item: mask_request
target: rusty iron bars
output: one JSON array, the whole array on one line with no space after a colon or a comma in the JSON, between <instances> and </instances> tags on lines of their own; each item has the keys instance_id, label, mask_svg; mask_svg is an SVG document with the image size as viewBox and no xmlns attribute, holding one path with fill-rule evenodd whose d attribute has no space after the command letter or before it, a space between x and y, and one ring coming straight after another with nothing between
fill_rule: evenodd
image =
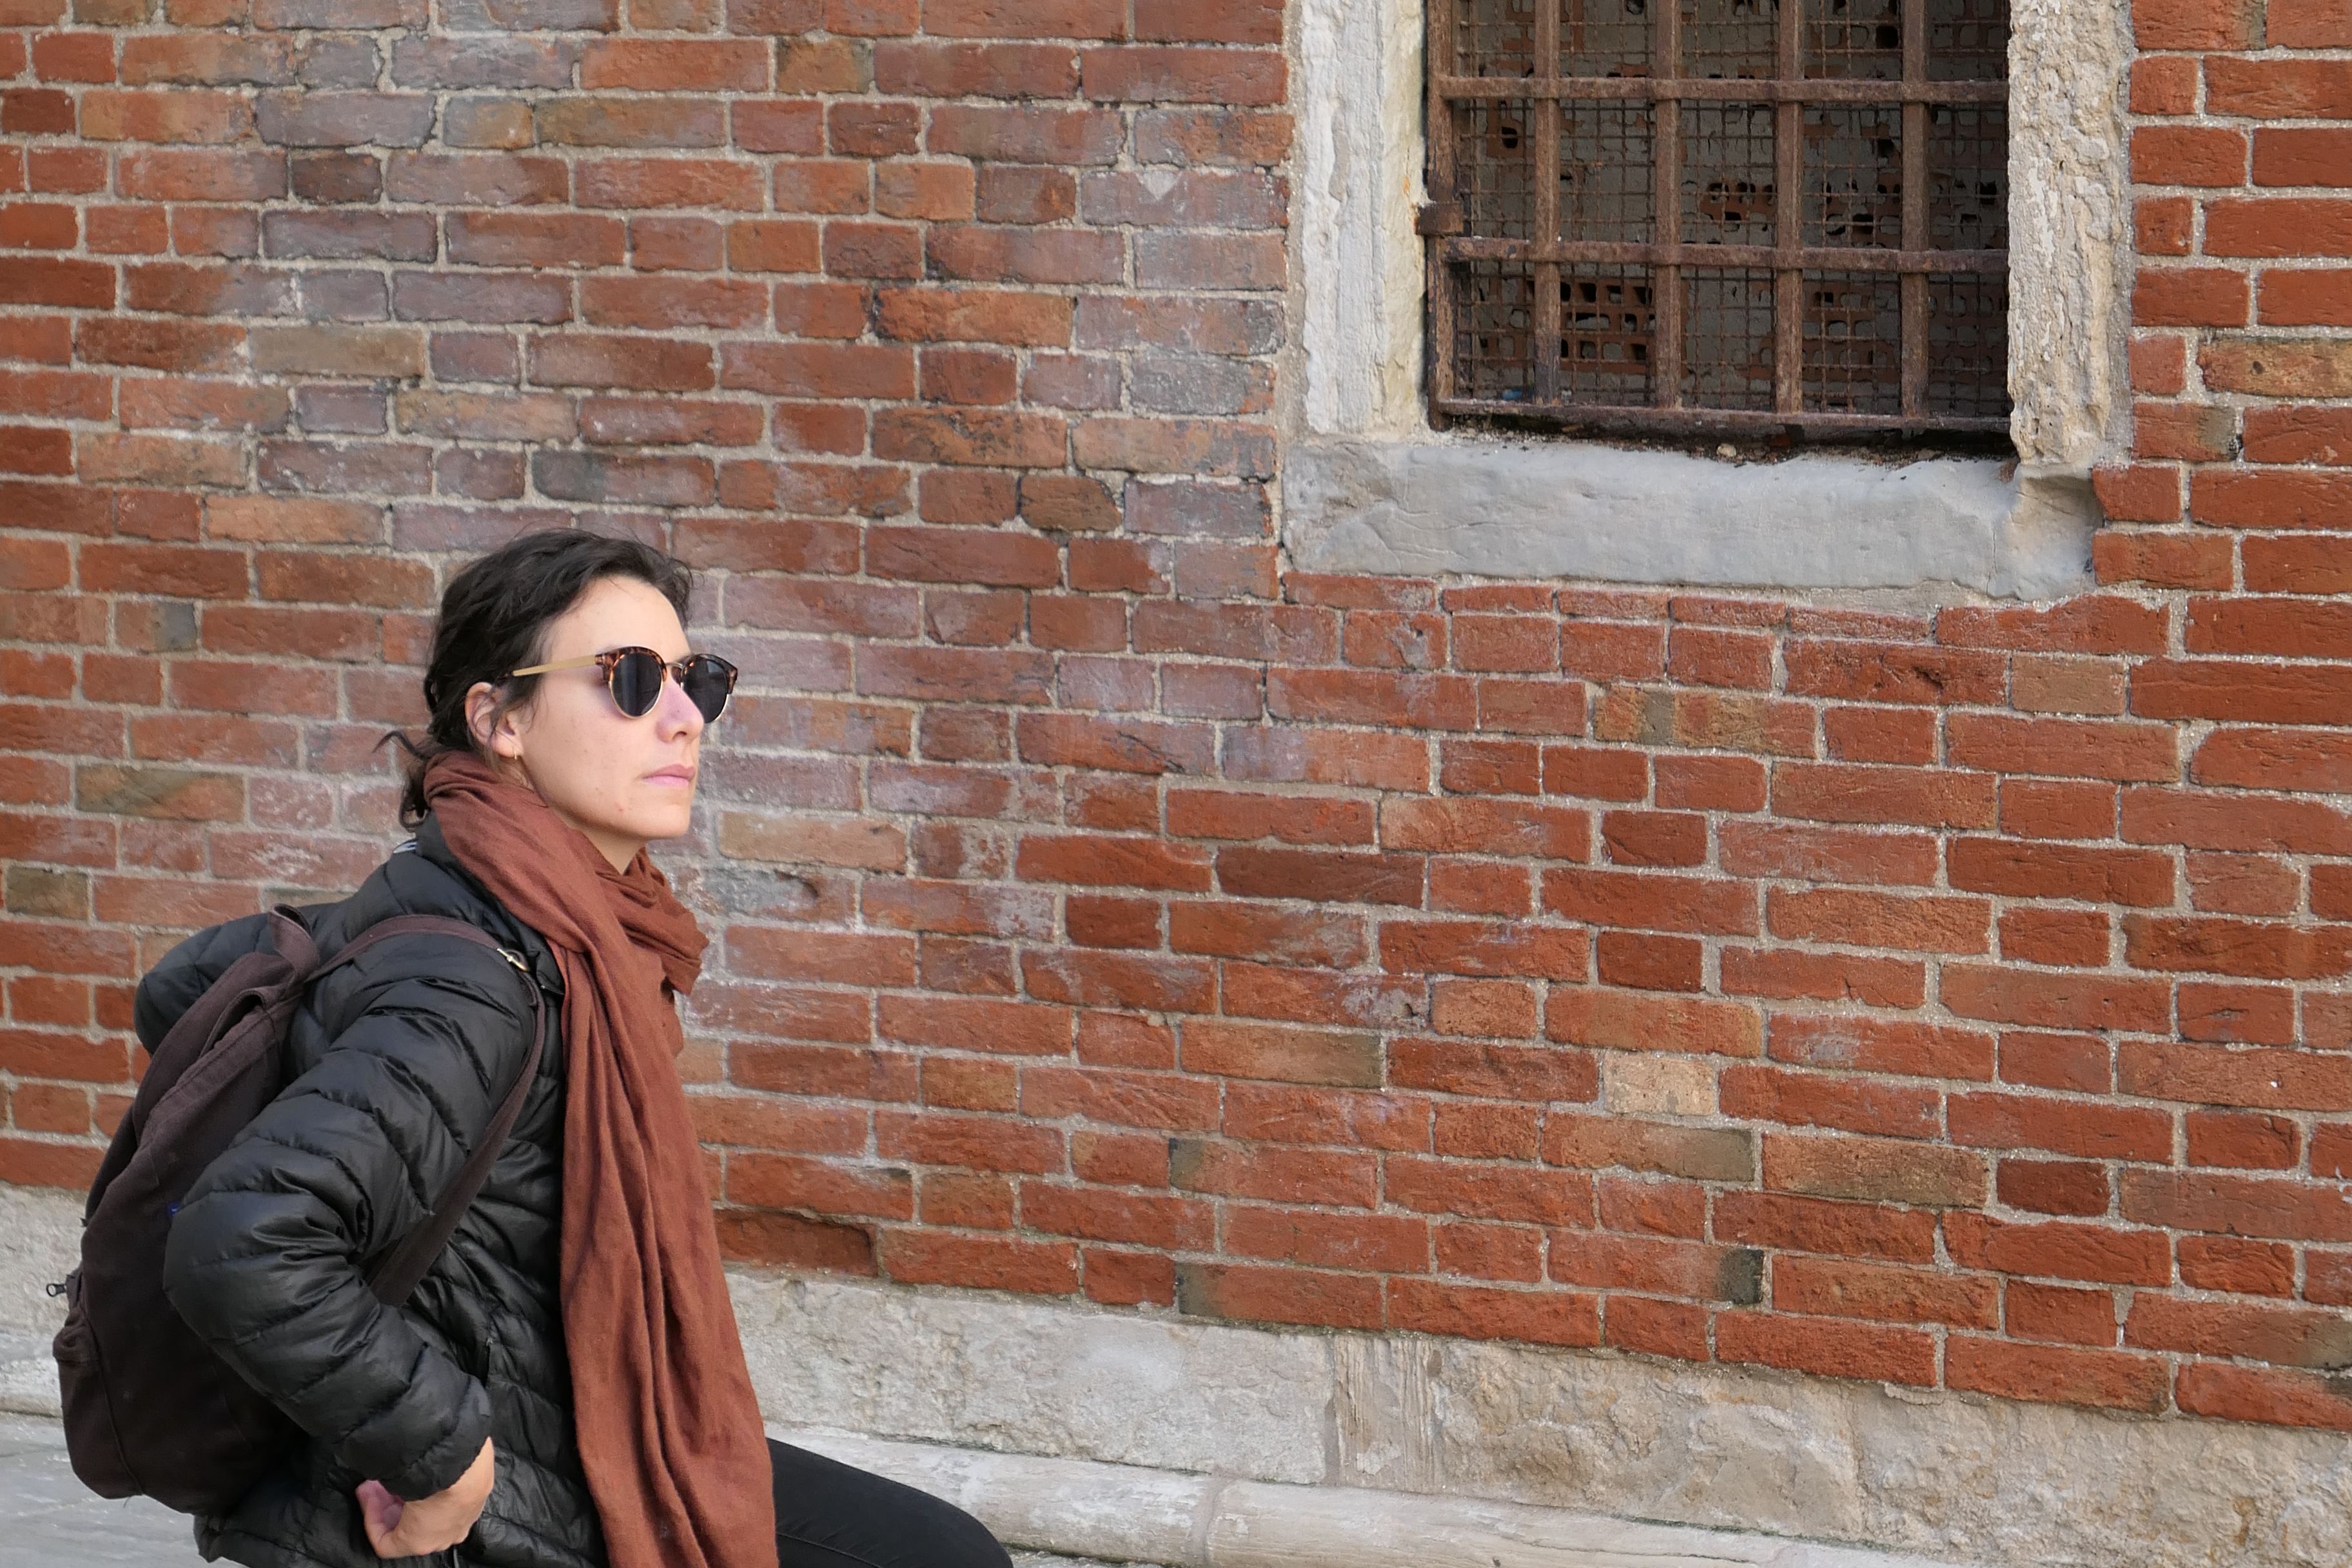
<instances>
[{"instance_id":1,"label":"rusty iron bars","mask_svg":"<svg viewBox=\"0 0 2352 1568\"><path fill-rule=\"evenodd\" d=\"M1431 247L1432 394L1434 415L1529 419L1623 432L1998 433L2006 430L2006 0L1429 0L1430 191L1419 226Z\"/></svg>"}]
</instances>

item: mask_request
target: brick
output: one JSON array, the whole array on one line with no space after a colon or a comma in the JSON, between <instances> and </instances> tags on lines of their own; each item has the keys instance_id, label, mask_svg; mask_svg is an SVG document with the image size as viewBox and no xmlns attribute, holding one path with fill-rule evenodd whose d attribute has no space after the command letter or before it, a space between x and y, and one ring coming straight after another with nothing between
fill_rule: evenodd
<instances>
[{"instance_id":1,"label":"brick","mask_svg":"<svg viewBox=\"0 0 2352 1568\"><path fill-rule=\"evenodd\" d=\"M2241 392L2271 396L2336 398L2352 396L2352 342L2336 340L2284 339L2255 342L2218 341L2199 351L2198 363L2207 385L2213 390Z\"/></svg>"},{"instance_id":2,"label":"brick","mask_svg":"<svg viewBox=\"0 0 2352 1568\"><path fill-rule=\"evenodd\" d=\"M1274 51L1141 46L1087 49L1082 54L1082 83L1085 96L1097 101L1192 102L1234 107L1270 106L1283 102L1287 80L1284 59Z\"/></svg>"},{"instance_id":3,"label":"brick","mask_svg":"<svg viewBox=\"0 0 2352 1568\"><path fill-rule=\"evenodd\" d=\"M2299 528L2340 528L2352 514L2352 475L2241 468L2199 470L2191 482L2191 515L2200 521L2242 526Z\"/></svg>"},{"instance_id":4,"label":"brick","mask_svg":"<svg viewBox=\"0 0 2352 1568\"><path fill-rule=\"evenodd\" d=\"M1575 1044L1633 1050L1659 1050L1753 1058L1761 1054L1761 1024L1755 1011L1742 1005L1703 998L1668 998L1612 990L1563 988L1553 991L1546 1006L1545 1027L1549 1037Z\"/></svg>"},{"instance_id":5,"label":"brick","mask_svg":"<svg viewBox=\"0 0 2352 1568\"><path fill-rule=\"evenodd\" d=\"M1120 236L1114 232L1081 229L1029 230L977 225L940 226L930 234L926 243L926 260L940 275L950 279L1068 286L1122 282L1125 271L1125 247Z\"/></svg>"},{"instance_id":6,"label":"brick","mask_svg":"<svg viewBox=\"0 0 2352 1568\"><path fill-rule=\"evenodd\" d=\"M1378 1036L1353 1031L1302 1028L1242 1022L1199 1019L1185 1025L1182 1047L1184 1064L1189 1071L1220 1073L1241 1078L1347 1087L1374 1087L1381 1080L1381 1052Z\"/></svg>"},{"instance_id":7,"label":"brick","mask_svg":"<svg viewBox=\"0 0 2352 1568\"><path fill-rule=\"evenodd\" d=\"M2126 1171L2122 1174L2118 1201L2126 1219L2187 1230L2263 1238L2339 1242L2352 1238L2352 1197L2337 1187L2316 1187L2289 1179L2197 1172Z\"/></svg>"},{"instance_id":8,"label":"brick","mask_svg":"<svg viewBox=\"0 0 2352 1568\"><path fill-rule=\"evenodd\" d=\"M1177 1264L1176 1297L1178 1310L1188 1315L1231 1321L1283 1322L1328 1327L1365 1329L1380 1326L1383 1319L1381 1280L1372 1276L1320 1272L1299 1268L1199 1263Z\"/></svg>"},{"instance_id":9,"label":"brick","mask_svg":"<svg viewBox=\"0 0 2352 1568\"><path fill-rule=\"evenodd\" d=\"M1996 1192L2000 1204L2035 1213L2083 1216L2106 1215L2113 1198L2105 1166L2085 1162L2004 1158L1998 1164Z\"/></svg>"},{"instance_id":10,"label":"brick","mask_svg":"<svg viewBox=\"0 0 2352 1568\"><path fill-rule=\"evenodd\" d=\"M2131 133L2129 155L2132 178L2137 184L2232 187L2244 184L2247 165L2247 139L2242 132L2220 128L2182 126L2141 126ZM2261 180L2258 171L2257 179L2262 184L2304 184L2319 182Z\"/></svg>"},{"instance_id":11,"label":"brick","mask_svg":"<svg viewBox=\"0 0 2352 1568\"><path fill-rule=\"evenodd\" d=\"M1805 1315L1854 1318L1910 1324L1939 1323L1960 1329L1992 1330L1999 1326L1999 1292L1994 1281L1979 1276L1946 1274L1899 1267L1791 1256L1775 1261L1772 1304L1777 1310Z\"/></svg>"},{"instance_id":12,"label":"brick","mask_svg":"<svg viewBox=\"0 0 2352 1568\"><path fill-rule=\"evenodd\" d=\"M2131 68L2128 101L2132 113L2152 115L2184 115L2194 111L2200 77L2200 60L2179 57L2154 57L2137 59Z\"/></svg>"},{"instance_id":13,"label":"brick","mask_svg":"<svg viewBox=\"0 0 2352 1568\"><path fill-rule=\"evenodd\" d=\"M1953 840L1947 854L1952 887L2013 897L2094 898L2101 901L2151 907L2172 903L2174 873L2170 858L2152 851L2028 843L1989 838L1968 837Z\"/></svg>"},{"instance_id":14,"label":"brick","mask_svg":"<svg viewBox=\"0 0 2352 1568\"><path fill-rule=\"evenodd\" d=\"M602 148L716 148L726 144L726 121L721 106L716 102L662 99L599 98L582 95L542 100L529 107L533 139L547 145ZM602 202L593 205L639 205L635 203ZM470 144L482 144L474 137L467 138Z\"/></svg>"},{"instance_id":15,"label":"brick","mask_svg":"<svg viewBox=\"0 0 2352 1568\"><path fill-rule=\"evenodd\" d=\"M886 336L908 341L996 342L1036 346L1057 346L1069 341L1071 303L1061 298L1008 291L887 289L877 291L877 301L878 329Z\"/></svg>"},{"instance_id":16,"label":"brick","mask_svg":"<svg viewBox=\"0 0 2352 1568\"><path fill-rule=\"evenodd\" d=\"M690 391L709 389L716 382L709 348L700 343L650 337L567 334L533 336L528 347L530 379L548 386L623 387L650 390Z\"/></svg>"},{"instance_id":17,"label":"brick","mask_svg":"<svg viewBox=\"0 0 2352 1568\"><path fill-rule=\"evenodd\" d=\"M691 207L759 210L766 200L759 168L750 163L713 159L662 158L604 158L575 164L574 191L576 203L584 207L624 208Z\"/></svg>"},{"instance_id":18,"label":"brick","mask_svg":"<svg viewBox=\"0 0 2352 1568\"><path fill-rule=\"evenodd\" d=\"M2342 60L2281 58L2249 59L2220 56L2206 60L2206 110L2209 114L2262 119L2315 118L2352 118L2352 64Z\"/></svg>"},{"instance_id":19,"label":"brick","mask_svg":"<svg viewBox=\"0 0 2352 1568\"><path fill-rule=\"evenodd\" d=\"M1747 1130L1695 1128L1633 1121L1616 1116L1568 1116L1556 1113L1546 1119L1541 1153L1548 1163L1586 1168L1616 1167L1677 1176L1691 1180L1744 1184L1756 1179L1756 1136Z\"/></svg>"},{"instance_id":20,"label":"brick","mask_svg":"<svg viewBox=\"0 0 2352 1568\"><path fill-rule=\"evenodd\" d=\"M2103 529L2094 539L2095 563L2102 584L2143 582L2158 587L2228 587L2233 575L2231 542L2224 539L2174 534L2132 533Z\"/></svg>"},{"instance_id":21,"label":"brick","mask_svg":"<svg viewBox=\"0 0 2352 1568\"><path fill-rule=\"evenodd\" d=\"M579 85L591 90L614 89L660 92L759 91L768 87L771 52L767 46L751 39L661 40L632 39L599 39L587 44L580 55Z\"/></svg>"},{"instance_id":22,"label":"brick","mask_svg":"<svg viewBox=\"0 0 2352 1568\"><path fill-rule=\"evenodd\" d=\"M2177 1249L2180 1259L2180 1283L2204 1290L2226 1290L2233 1295L2293 1295L2295 1288L2295 1257L2293 1249L2271 1241L2233 1241L2226 1237L2184 1237Z\"/></svg>"},{"instance_id":23,"label":"brick","mask_svg":"<svg viewBox=\"0 0 2352 1568\"><path fill-rule=\"evenodd\" d=\"M1582 980L1589 972L1588 943L1582 931L1526 926L1497 926L1476 921L1384 921L1379 932L1381 964L1392 973L1418 973L1427 972L1478 975L1528 975L1560 980Z\"/></svg>"},{"instance_id":24,"label":"brick","mask_svg":"<svg viewBox=\"0 0 2352 1568\"><path fill-rule=\"evenodd\" d=\"M1753 934L1759 928L1754 889L1743 883L1721 879L1677 877L1630 871L1559 869L1544 874L1545 908L1565 918L1600 925L1690 931L1707 934Z\"/></svg>"},{"instance_id":25,"label":"brick","mask_svg":"<svg viewBox=\"0 0 2352 1568\"><path fill-rule=\"evenodd\" d=\"M1077 1288L1077 1247L1066 1242L1044 1243L1013 1238L892 1228L882 1234L877 1260L887 1277L904 1283L951 1284L1047 1294L1068 1294Z\"/></svg>"},{"instance_id":26,"label":"brick","mask_svg":"<svg viewBox=\"0 0 2352 1568\"><path fill-rule=\"evenodd\" d=\"M2167 1368L2160 1358L2110 1352L2021 1345L1972 1336L1955 1336L1947 1342L1945 1379L1948 1387L2015 1398L2129 1409L2153 1414L2164 1408Z\"/></svg>"},{"instance_id":27,"label":"brick","mask_svg":"<svg viewBox=\"0 0 2352 1568\"><path fill-rule=\"evenodd\" d=\"M2352 15L2347 15L2341 0L2279 0L2278 4L2267 8L2265 16L2267 42L2275 47L2301 48L2345 47L2352 45Z\"/></svg>"},{"instance_id":28,"label":"brick","mask_svg":"<svg viewBox=\"0 0 2352 1568\"><path fill-rule=\"evenodd\" d=\"M1060 468L1066 460L1066 437L1063 420L1051 416L973 409L887 409L875 417L874 447L877 455L889 460L1027 468Z\"/></svg>"},{"instance_id":29,"label":"brick","mask_svg":"<svg viewBox=\"0 0 2352 1568\"><path fill-rule=\"evenodd\" d=\"M2134 0L2131 11L2135 40L2145 50L2242 50L2260 47L2263 40L2263 8L2245 0Z\"/></svg>"},{"instance_id":30,"label":"brick","mask_svg":"<svg viewBox=\"0 0 2352 1568\"><path fill-rule=\"evenodd\" d=\"M1907 898L1860 891L1774 889L1767 898L1767 920L1773 935L1806 941L1917 951L1969 953L1984 952L1990 947L1990 903L1987 900L1954 898Z\"/></svg>"},{"instance_id":31,"label":"brick","mask_svg":"<svg viewBox=\"0 0 2352 1568\"><path fill-rule=\"evenodd\" d=\"M2339 1110L2352 1109L2352 1064L2336 1056L2287 1049L2240 1049L2183 1042L2133 1042L2120 1048L2118 1082L2129 1092L2189 1102L2284 1110Z\"/></svg>"},{"instance_id":32,"label":"brick","mask_svg":"<svg viewBox=\"0 0 2352 1568\"><path fill-rule=\"evenodd\" d=\"M1935 1342L1927 1332L1913 1329L1864 1328L1849 1320L1801 1318L1776 1313L1725 1312L1717 1314L1715 1328L1718 1358L1824 1375L1870 1379L1881 1382L1930 1385L1935 1380Z\"/></svg>"},{"instance_id":33,"label":"brick","mask_svg":"<svg viewBox=\"0 0 2352 1568\"><path fill-rule=\"evenodd\" d=\"M2352 1401L2347 1401L2336 1376L2198 1362L2182 1365L2175 1389L2176 1401L2184 1412L2202 1415L2341 1431L2352 1429Z\"/></svg>"},{"instance_id":34,"label":"brick","mask_svg":"<svg viewBox=\"0 0 2352 1568\"><path fill-rule=\"evenodd\" d=\"M206 502L206 534L215 540L240 540L278 543L374 543L383 540L383 509L374 503L302 498L252 496L215 496Z\"/></svg>"},{"instance_id":35,"label":"brick","mask_svg":"<svg viewBox=\"0 0 2352 1568\"><path fill-rule=\"evenodd\" d=\"M2246 274L2221 268L2157 268L2142 267L2136 277L2132 297L2133 321L2146 326L2242 327L2250 318L2251 283ZM2227 214L2216 212L2209 219L2207 250L2211 255L2281 254L2275 250L2238 248L2255 242L2245 237L2247 226L2232 222Z\"/></svg>"},{"instance_id":36,"label":"brick","mask_svg":"<svg viewBox=\"0 0 2352 1568\"><path fill-rule=\"evenodd\" d=\"M249 334L252 361L256 370L335 376L404 378L422 374L425 367L423 334L414 330L349 327L308 326L254 328Z\"/></svg>"},{"instance_id":37,"label":"brick","mask_svg":"<svg viewBox=\"0 0 2352 1568\"><path fill-rule=\"evenodd\" d=\"M1582 859L1590 853L1590 817L1573 808L1477 799L1426 798L1389 802L1381 813L1381 843L1385 848L1501 856L1532 856L1549 859Z\"/></svg>"},{"instance_id":38,"label":"brick","mask_svg":"<svg viewBox=\"0 0 2352 1568\"><path fill-rule=\"evenodd\" d=\"M1997 965L1951 963L1945 965L1942 985L1944 1004L1959 1016L1990 1021L2049 1027L2119 1028L2143 1032L2166 1030L2170 1021L2169 987L2136 979L2006 969Z\"/></svg>"},{"instance_id":39,"label":"brick","mask_svg":"<svg viewBox=\"0 0 2352 1568\"><path fill-rule=\"evenodd\" d=\"M2141 256L2189 256L2194 248L2196 203L2187 197L2142 198L2135 203L2133 212L2135 244Z\"/></svg>"}]
</instances>

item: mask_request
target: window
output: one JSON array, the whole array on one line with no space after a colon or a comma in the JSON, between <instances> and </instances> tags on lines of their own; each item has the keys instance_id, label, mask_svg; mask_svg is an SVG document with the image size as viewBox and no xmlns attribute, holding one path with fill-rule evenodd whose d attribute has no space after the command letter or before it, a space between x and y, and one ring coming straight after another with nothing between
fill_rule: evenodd
<instances>
[{"instance_id":1,"label":"window","mask_svg":"<svg viewBox=\"0 0 2352 1568\"><path fill-rule=\"evenodd\" d=\"M1432 410L1440 416L1509 417L1643 434L1798 429L1815 434L2007 432L2007 0L1430 0L1428 14L1430 191L1419 227L1430 237Z\"/></svg>"}]
</instances>

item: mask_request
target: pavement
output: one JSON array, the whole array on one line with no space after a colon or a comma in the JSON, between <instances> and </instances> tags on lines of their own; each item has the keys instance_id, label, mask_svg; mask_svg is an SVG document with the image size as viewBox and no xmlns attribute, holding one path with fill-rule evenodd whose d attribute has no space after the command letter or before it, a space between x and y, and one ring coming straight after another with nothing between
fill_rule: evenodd
<instances>
[{"instance_id":1,"label":"pavement","mask_svg":"<svg viewBox=\"0 0 2352 1568\"><path fill-rule=\"evenodd\" d=\"M0 1568L97 1568L102 1564L145 1564L154 1568L192 1568L200 1563L187 1519L147 1500L112 1501L91 1495L73 1475L67 1458L61 1428L53 1421L29 1417L0 1417Z\"/></svg>"},{"instance_id":2,"label":"pavement","mask_svg":"<svg viewBox=\"0 0 2352 1568\"><path fill-rule=\"evenodd\" d=\"M104 1565L140 1564L146 1568L198 1568L188 1520L148 1500L110 1501L89 1493L73 1475L67 1458L61 1428L56 1422L39 1417L0 1415L0 1568L100 1568ZM1094 1562L1027 1552L1014 1552L1015 1568L1111 1568Z\"/></svg>"}]
</instances>

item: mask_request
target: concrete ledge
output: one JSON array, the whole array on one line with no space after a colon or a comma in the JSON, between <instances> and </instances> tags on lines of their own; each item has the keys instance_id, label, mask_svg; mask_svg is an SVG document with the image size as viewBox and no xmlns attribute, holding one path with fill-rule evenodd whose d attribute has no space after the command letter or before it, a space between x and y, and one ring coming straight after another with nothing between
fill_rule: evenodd
<instances>
[{"instance_id":1,"label":"concrete ledge","mask_svg":"<svg viewBox=\"0 0 2352 1568\"><path fill-rule=\"evenodd\" d=\"M60 1398L56 1364L49 1354L49 1339L37 1333L0 1331L0 1413L56 1418L61 1415Z\"/></svg>"},{"instance_id":2,"label":"concrete ledge","mask_svg":"<svg viewBox=\"0 0 2352 1568\"><path fill-rule=\"evenodd\" d=\"M1360 1489L1285 1485L1057 1458L1003 1454L771 1423L770 1435L955 1502L982 1520L1008 1547L1169 1568L1939 1568L1923 1560L1748 1534L1646 1524L1505 1502L1445 1499ZM59 1414L56 1365L38 1336L0 1331L0 1413L56 1418Z\"/></svg>"},{"instance_id":3,"label":"concrete ledge","mask_svg":"<svg viewBox=\"0 0 2352 1568\"><path fill-rule=\"evenodd\" d=\"M1935 597L2053 598L2088 588L2096 509L2084 478L1984 458L1941 458L1895 465L1843 456L1807 455L1770 463L1735 463L1674 451L1625 448L1590 443L1470 437L1294 443L1284 454L1284 537L1296 564L1312 571L1570 578L1613 583L1794 589L1921 590Z\"/></svg>"},{"instance_id":4,"label":"concrete ledge","mask_svg":"<svg viewBox=\"0 0 2352 1568\"><path fill-rule=\"evenodd\" d=\"M907 1287L848 1278L736 1270L730 1279L756 1387L768 1417L879 1456L960 1487L1009 1539L1076 1554L1221 1568L1352 1568L1358 1563L1466 1568L1660 1560L1621 1546L1621 1559L1524 1556L1525 1550L1592 1551L1601 1527L1665 1528L1686 1561L1851 1568L1929 1561L2022 1568L2346 1568L2352 1563L2352 1450L2338 1434L2177 1417L2158 1419L1771 1372L1456 1339L1269 1329L989 1292ZM39 1289L69 1264L79 1205L68 1194L0 1187L0 1385L29 1403L55 1397L46 1352L59 1310ZM1381 1558L1354 1522L1370 1510L1412 1554ZM1220 1525L1227 1500L1279 1500L1278 1519ZM1448 1556L1457 1537L1487 1542L1486 1557ZM1181 1517L1190 1555L1169 1549Z\"/></svg>"},{"instance_id":5,"label":"concrete ledge","mask_svg":"<svg viewBox=\"0 0 2352 1568\"><path fill-rule=\"evenodd\" d=\"M1425 1497L1363 1489L1293 1486L1188 1475L1076 1460L982 1453L811 1428L774 1426L772 1435L949 1500L982 1519L1007 1544L1180 1568L1936 1568L1926 1560L1738 1533L1663 1526L1504 1502Z\"/></svg>"}]
</instances>

